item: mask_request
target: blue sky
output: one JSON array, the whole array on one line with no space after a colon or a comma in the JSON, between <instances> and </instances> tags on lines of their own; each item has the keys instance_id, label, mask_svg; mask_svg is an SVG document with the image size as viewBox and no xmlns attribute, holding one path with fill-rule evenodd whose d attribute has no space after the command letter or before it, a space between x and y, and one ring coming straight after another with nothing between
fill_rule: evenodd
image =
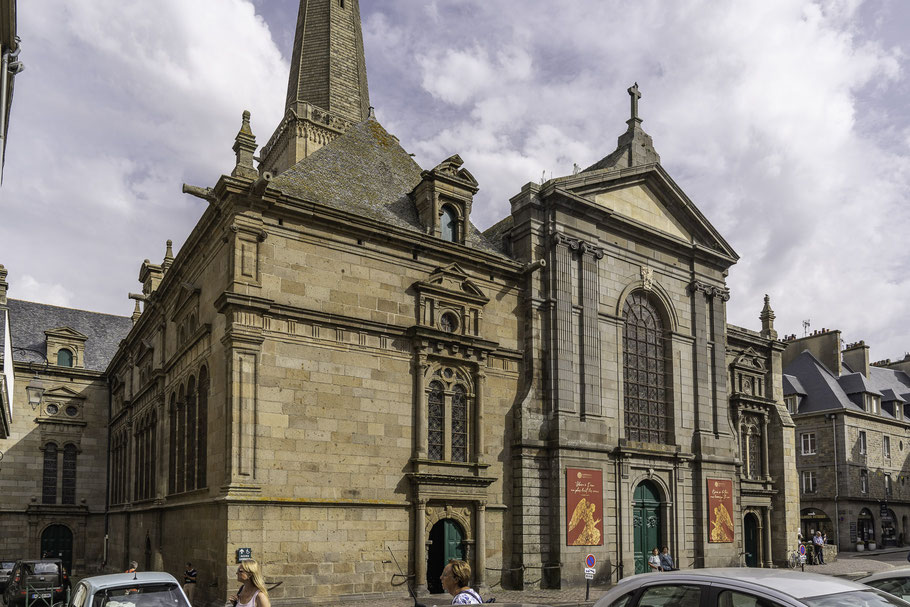
<instances>
[{"instance_id":1,"label":"blue sky","mask_svg":"<svg viewBox=\"0 0 910 607\"><path fill-rule=\"evenodd\" d=\"M703 0L580 1L492 0L362 2L370 98L380 120L426 168L457 152L481 184L473 209L473 221L484 229L508 213L508 199L527 182L570 173L574 163L585 167L612 151L628 117L627 87L637 80L643 94L639 109L665 168L742 257L729 275L728 321L756 328L764 294L770 294L780 333L803 333L802 320L811 319L811 329L840 328L846 341L866 340L875 359L902 357L910 348L910 265L905 234L910 233L910 92L905 32L910 28L910 4L899 0L746 0L730 4ZM0 190L0 261L9 269L10 296L127 315L143 258L160 261L168 237L180 247L206 203L180 193L183 182L209 187L233 167L232 145L244 108L252 111L252 126L260 145L267 140L281 115L298 0L95 0L91 2L31 1L18 3L24 72L17 77L3 186Z\"/></svg>"}]
</instances>

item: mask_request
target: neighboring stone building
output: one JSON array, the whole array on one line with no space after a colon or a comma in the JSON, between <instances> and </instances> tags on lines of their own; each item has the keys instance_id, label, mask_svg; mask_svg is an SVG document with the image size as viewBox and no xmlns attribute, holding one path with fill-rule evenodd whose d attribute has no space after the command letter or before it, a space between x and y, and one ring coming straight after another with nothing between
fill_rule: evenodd
<instances>
[{"instance_id":1,"label":"neighboring stone building","mask_svg":"<svg viewBox=\"0 0 910 607\"><path fill-rule=\"evenodd\" d=\"M232 590L236 551L247 547L282 584L274 596L338 601L347 596L392 594L393 554L420 587L432 590L448 557L469 559L478 585L582 584L584 554L596 553L601 579L632 574L655 544L667 544L683 566L736 564L745 548L756 565L781 561L797 526L791 421L781 402L780 346L767 301L760 333L726 325L726 275L738 256L664 170L637 113L638 87L631 87L632 115L615 151L582 173L524 187L512 200L511 215L482 234L471 223L472 202L479 185L456 154L423 171L369 111L357 1L302 0L284 118L253 166L257 147L246 112L234 144L237 165L212 188L184 187L210 204L178 254L141 268L143 310L108 368L112 397L110 563L134 558L176 572L187 558L200 570L199 600L220 603Z\"/></svg>"},{"instance_id":2,"label":"neighboring stone building","mask_svg":"<svg viewBox=\"0 0 910 607\"><path fill-rule=\"evenodd\" d=\"M7 298L7 271L0 265L0 316L4 321L2 336L4 344L0 366L3 370L10 418L7 436L0 435L0 496L0 552L7 558L36 558L46 553L61 557L68 568L79 575L99 571L103 560L107 479L107 425L109 401L104 369L131 325L131 319ZM37 384L44 390L39 400L31 401L27 389Z\"/></svg>"},{"instance_id":3,"label":"neighboring stone building","mask_svg":"<svg viewBox=\"0 0 910 607\"><path fill-rule=\"evenodd\" d=\"M20 50L17 28L16 0L0 0L0 182L2 182L3 169L5 162L5 156L8 128L14 88L15 76L25 68L18 58Z\"/></svg>"},{"instance_id":4,"label":"neighboring stone building","mask_svg":"<svg viewBox=\"0 0 910 607\"><path fill-rule=\"evenodd\" d=\"M910 486L907 482L907 463L910 452L910 360L869 364L869 347L860 341L841 350L841 331L823 330L802 338L791 337L786 342L784 376L786 401L796 425L797 455L801 494L801 527L804 535L819 528L842 550L854 550L873 542L879 546L901 545L910 530Z\"/></svg>"}]
</instances>

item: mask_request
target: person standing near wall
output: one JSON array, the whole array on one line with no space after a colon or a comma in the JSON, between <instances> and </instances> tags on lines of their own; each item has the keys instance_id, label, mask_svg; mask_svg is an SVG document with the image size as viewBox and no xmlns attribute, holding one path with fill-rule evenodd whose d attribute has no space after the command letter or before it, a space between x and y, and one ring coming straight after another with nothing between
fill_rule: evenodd
<instances>
[{"instance_id":1,"label":"person standing near wall","mask_svg":"<svg viewBox=\"0 0 910 607\"><path fill-rule=\"evenodd\" d=\"M193 605L195 591L197 580L197 570L193 567L191 562L186 562L186 568L184 574L184 580L183 589L191 605Z\"/></svg>"}]
</instances>

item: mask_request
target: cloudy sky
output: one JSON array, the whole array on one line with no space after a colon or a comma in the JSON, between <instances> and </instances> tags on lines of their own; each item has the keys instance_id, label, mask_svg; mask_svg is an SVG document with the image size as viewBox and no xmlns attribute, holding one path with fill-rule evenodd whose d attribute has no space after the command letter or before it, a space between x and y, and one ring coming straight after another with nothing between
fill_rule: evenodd
<instances>
[{"instance_id":1,"label":"cloudy sky","mask_svg":"<svg viewBox=\"0 0 910 607\"><path fill-rule=\"evenodd\" d=\"M910 4L904 0L741 0L580 0L572 3L547 0L361 0L371 99L380 121L426 169L457 152L481 184L472 218L483 229L508 214L508 199L526 182L572 173L573 162L585 167L612 151L629 115L626 88L637 80L643 94L639 109L665 168L742 257L730 274L729 322L756 328L763 294L770 294L780 333L803 333L802 320L811 319L811 329L840 328L846 341L867 340L874 359L901 357L910 350L910 103L910 50L903 34L910 29ZM18 3L24 70L17 78L0 204L0 262L7 266L12 297L126 315L133 310L126 293L139 290L138 271L144 257L160 263L168 237L180 248L206 203L181 193L181 184L212 185L233 167L232 143L247 108L260 145L268 139L282 112L298 0L25 0Z\"/></svg>"}]
</instances>

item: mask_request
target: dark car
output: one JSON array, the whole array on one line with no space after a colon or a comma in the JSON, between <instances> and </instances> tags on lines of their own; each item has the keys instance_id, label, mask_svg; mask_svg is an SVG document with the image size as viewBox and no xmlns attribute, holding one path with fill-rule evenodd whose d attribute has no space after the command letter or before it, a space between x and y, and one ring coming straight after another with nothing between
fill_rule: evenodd
<instances>
[{"instance_id":1,"label":"dark car","mask_svg":"<svg viewBox=\"0 0 910 607\"><path fill-rule=\"evenodd\" d=\"M50 606L57 602L65 600L64 568L61 559L35 559L33 560L20 560L15 563L7 580L7 584L4 593L4 598L7 607L22 607L34 605L39 607Z\"/></svg>"},{"instance_id":2,"label":"dark car","mask_svg":"<svg viewBox=\"0 0 910 607\"><path fill-rule=\"evenodd\" d=\"M4 593L7 583L7 581L16 561L14 560L0 560L0 594Z\"/></svg>"}]
</instances>

